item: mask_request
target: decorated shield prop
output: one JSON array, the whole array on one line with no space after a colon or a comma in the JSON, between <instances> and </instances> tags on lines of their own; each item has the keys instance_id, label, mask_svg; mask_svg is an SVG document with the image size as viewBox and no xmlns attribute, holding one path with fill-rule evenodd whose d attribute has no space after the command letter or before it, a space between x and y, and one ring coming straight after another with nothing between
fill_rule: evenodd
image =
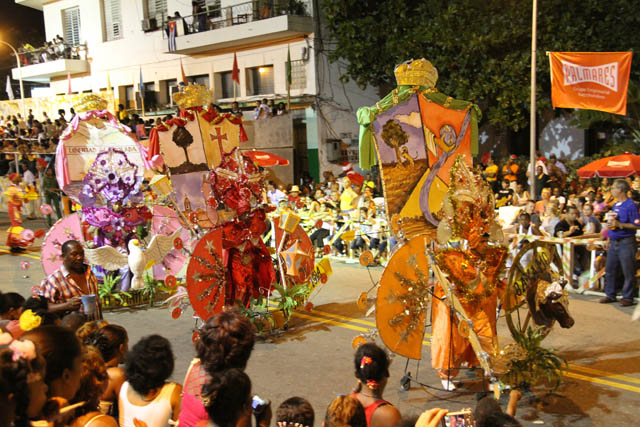
<instances>
[{"instance_id":1,"label":"decorated shield prop","mask_svg":"<svg viewBox=\"0 0 640 427\"><path fill-rule=\"evenodd\" d=\"M430 302L431 295L428 274L429 263L425 254L430 242L430 238L424 234L413 238L395 250L389 262L382 275L376 301L376 323L382 340L389 349L399 355L414 359L421 359L422 343L424 332L425 318Z\"/></svg>"},{"instance_id":2,"label":"decorated shield prop","mask_svg":"<svg viewBox=\"0 0 640 427\"><path fill-rule=\"evenodd\" d=\"M44 238L42 246L42 252L41 259L43 268L46 275L51 274L62 265L61 247L67 240L76 240L83 244L85 241L82 226L80 219L80 213L76 212L62 218L55 223Z\"/></svg>"},{"instance_id":3,"label":"decorated shield prop","mask_svg":"<svg viewBox=\"0 0 640 427\"><path fill-rule=\"evenodd\" d=\"M300 225L296 225L292 232L288 233L280 255L284 261L283 264L286 269L286 274L294 278L295 283L299 284L307 282L313 272L315 259L313 246L307 234ZM274 219L275 237L276 247L280 247L280 243L284 235L283 231L280 227L280 217Z\"/></svg>"},{"instance_id":4,"label":"decorated shield prop","mask_svg":"<svg viewBox=\"0 0 640 427\"><path fill-rule=\"evenodd\" d=\"M187 291L190 302L196 314L204 321L216 313L221 311L225 302L226 278L226 271L223 260L222 249L222 229L215 229L206 234L195 246L187 268Z\"/></svg>"},{"instance_id":5,"label":"decorated shield prop","mask_svg":"<svg viewBox=\"0 0 640 427\"><path fill-rule=\"evenodd\" d=\"M199 85L188 85L183 92L174 95L174 100L180 108L180 118L174 118L152 129L150 134L148 156L154 156L160 154L169 171L174 191L174 198L182 215L192 224L207 230L226 219L216 211L217 203L209 203L213 198L212 182L208 179L208 171L218 168L221 164L224 157L238 147L240 143L247 140L241 119L227 113L219 114L213 109L204 110L201 106L209 104L212 95L206 87Z\"/></svg>"},{"instance_id":6,"label":"decorated shield prop","mask_svg":"<svg viewBox=\"0 0 640 427\"><path fill-rule=\"evenodd\" d=\"M374 106L361 108L358 113L361 129L360 149L361 167L367 169L377 161L380 167L388 219L397 223L400 231L408 238L433 230L439 224L436 217L449 184L448 172L457 154L464 154L470 165L472 151L477 147L477 115L472 103L456 100L434 90L437 79L437 71L428 60L423 59L399 65L396 69L397 88ZM377 153L376 161L365 153Z\"/></svg>"},{"instance_id":7,"label":"decorated shield prop","mask_svg":"<svg viewBox=\"0 0 640 427\"><path fill-rule=\"evenodd\" d=\"M153 234L171 235L177 229L182 228L180 235L181 240L185 249L190 250L190 238L188 230L182 227L178 218L178 214L172 209L165 206L154 206L152 224ZM174 248L164 257L161 263L157 263L153 265L154 280L164 280L168 275L173 276L178 275L187 261L187 257L183 251L176 248L174 243Z\"/></svg>"},{"instance_id":8,"label":"decorated shield prop","mask_svg":"<svg viewBox=\"0 0 640 427\"><path fill-rule=\"evenodd\" d=\"M143 155L144 148L135 140L129 129L119 123L115 116L105 110L100 111L86 111L77 114L71 122L61 137L56 152L56 175L60 188L73 200L77 202L82 191L82 181L99 153L106 152L111 148L125 153L129 161L137 167L136 176L141 178L145 172L145 161Z\"/></svg>"}]
</instances>

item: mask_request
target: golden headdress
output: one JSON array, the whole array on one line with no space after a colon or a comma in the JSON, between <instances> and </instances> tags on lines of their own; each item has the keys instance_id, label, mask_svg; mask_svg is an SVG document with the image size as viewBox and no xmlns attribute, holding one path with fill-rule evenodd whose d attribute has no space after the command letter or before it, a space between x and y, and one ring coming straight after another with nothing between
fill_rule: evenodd
<instances>
[{"instance_id":1,"label":"golden headdress","mask_svg":"<svg viewBox=\"0 0 640 427\"><path fill-rule=\"evenodd\" d=\"M73 106L76 112L83 112L96 110L97 111L101 111L106 109L108 105L108 102L102 98L94 94L89 94L81 97L79 102Z\"/></svg>"},{"instance_id":2,"label":"golden headdress","mask_svg":"<svg viewBox=\"0 0 640 427\"><path fill-rule=\"evenodd\" d=\"M183 92L180 92L173 94L173 101L178 105L180 109L186 109L191 107L195 107L208 105L211 101L211 91L203 85L193 84L185 87Z\"/></svg>"},{"instance_id":3,"label":"golden headdress","mask_svg":"<svg viewBox=\"0 0 640 427\"><path fill-rule=\"evenodd\" d=\"M438 78L438 74L437 70L430 61L423 58L416 60L408 60L397 66L394 71L398 85L421 86L435 87Z\"/></svg>"},{"instance_id":4,"label":"golden headdress","mask_svg":"<svg viewBox=\"0 0 640 427\"><path fill-rule=\"evenodd\" d=\"M442 245L450 240L466 239L473 247L485 233L489 234L489 239L496 242L501 242L504 238L502 231L495 219L495 203L493 193L487 182L471 171L465 162L463 156L458 156L450 170L450 185L443 201L442 210L443 217L439 224L437 232L438 240Z\"/></svg>"}]
</instances>

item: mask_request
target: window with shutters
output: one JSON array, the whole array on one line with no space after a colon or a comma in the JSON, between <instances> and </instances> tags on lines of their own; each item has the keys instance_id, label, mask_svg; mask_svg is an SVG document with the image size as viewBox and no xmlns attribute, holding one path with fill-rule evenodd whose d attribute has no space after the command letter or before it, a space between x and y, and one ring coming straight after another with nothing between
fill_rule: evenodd
<instances>
[{"instance_id":1,"label":"window with shutters","mask_svg":"<svg viewBox=\"0 0 640 427\"><path fill-rule=\"evenodd\" d=\"M66 9L62 10L63 22L63 29L65 42L70 45L75 46L80 45L80 33L81 29L80 18L80 12L79 7L75 7Z\"/></svg>"},{"instance_id":2,"label":"window with shutters","mask_svg":"<svg viewBox=\"0 0 640 427\"><path fill-rule=\"evenodd\" d=\"M122 25L121 4L121 0L103 0L104 24L104 41L110 41L122 38Z\"/></svg>"},{"instance_id":3,"label":"window with shutters","mask_svg":"<svg viewBox=\"0 0 640 427\"><path fill-rule=\"evenodd\" d=\"M164 22L168 15L167 0L145 0L147 8L147 19L155 19L158 24Z\"/></svg>"},{"instance_id":4,"label":"window with shutters","mask_svg":"<svg viewBox=\"0 0 640 427\"><path fill-rule=\"evenodd\" d=\"M203 5L206 11L207 11L208 17L212 18L221 16L221 0L205 0Z\"/></svg>"}]
</instances>

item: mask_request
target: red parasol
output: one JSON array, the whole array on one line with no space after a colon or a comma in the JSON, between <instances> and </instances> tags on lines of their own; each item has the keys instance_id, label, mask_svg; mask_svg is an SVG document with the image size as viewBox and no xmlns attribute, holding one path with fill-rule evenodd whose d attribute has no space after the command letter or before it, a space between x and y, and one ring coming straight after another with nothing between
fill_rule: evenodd
<instances>
[{"instance_id":1,"label":"red parasol","mask_svg":"<svg viewBox=\"0 0 640 427\"><path fill-rule=\"evenodd\" d=\"M259 166L265 167L280 166L289 166L289 161L284 158L271 153L255 150L251 150L249 151L245 151L241 153L249 157Z\"/></svg>"},{"instance_id":2,"label":"red parasol","mask_svg":"<svg viewBox=\"0 0 640 427\"><path fill-rule=\"evenodd\" d=\"M640 174L640 156L627 153L621 155L608 157L597 160L578 169L578 176L585 178L591 178L595 176L611 178L617 178L630 176L636 174Z\"/></svg>"}]
</instances>

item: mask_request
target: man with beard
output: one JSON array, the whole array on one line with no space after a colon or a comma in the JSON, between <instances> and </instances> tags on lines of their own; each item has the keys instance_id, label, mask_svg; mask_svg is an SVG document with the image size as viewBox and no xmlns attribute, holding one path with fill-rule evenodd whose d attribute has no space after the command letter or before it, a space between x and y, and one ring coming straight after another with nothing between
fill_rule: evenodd
<instances>
[{"instance_id":1,"label":"man with beard","mask_svg":"<svg viewBox=\"0 0 640 427\"><path fill-rule=\"evenodd\" d=\"M62 266L42 281L39 287L34 287L33 294L46 298L49 302L48 310L63 315L74 312L85 313L90 320L102 319L102 315L98 293L98 283L96 278L89 267L84 264L84 251L81 243L75 240L68 240L61 247L63 262ZM87 310L83 304L82 296L94 295L95 310Z\"/></svg>"}]
</instances>

